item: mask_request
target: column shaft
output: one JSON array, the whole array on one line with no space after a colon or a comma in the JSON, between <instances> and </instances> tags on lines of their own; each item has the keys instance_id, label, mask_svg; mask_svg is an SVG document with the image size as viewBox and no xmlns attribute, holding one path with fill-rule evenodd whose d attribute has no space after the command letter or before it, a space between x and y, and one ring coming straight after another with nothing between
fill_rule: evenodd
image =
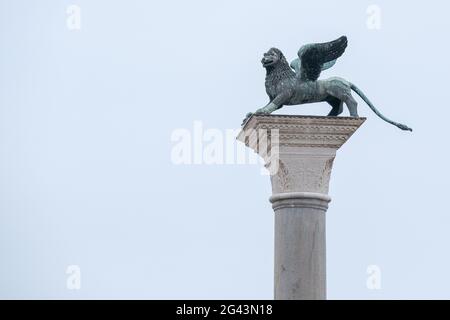
<instances>
[{"instance_id":1,"label":"column shaft","mask_svg":"<svg viewBox=\"0 0 450 320\"><path fill-rule=\"evenodd\" d=\"M275 299L290 300L315 299L326 299L326 236L325 232L326 222L325 214L330 200L327 195L304 193L290 193L271 197L275 214L275 224L274 295Z\"/></svg>"}]
</instances>

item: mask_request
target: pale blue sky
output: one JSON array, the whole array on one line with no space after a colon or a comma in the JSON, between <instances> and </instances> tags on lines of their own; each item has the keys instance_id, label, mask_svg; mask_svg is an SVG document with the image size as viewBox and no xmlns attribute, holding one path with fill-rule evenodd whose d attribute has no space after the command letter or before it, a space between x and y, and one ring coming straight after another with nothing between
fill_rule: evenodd
<instances>
[{"instance_id":1,"label":"pale blue sky","mask_svg":"<svg viewBox=\"0 0 450 320\"><path fill-rule=\"evenodd\" d=\"M359 113L369 119L339 152L333 169L330 194L333 199L327 214L327 270L329 298L450 298L449 213L446 202L449 185L447 128L450 115L448 104L448 40L450 4L443 1L248 1L195 1L93 0L49 1L0 0L0 298L233 298L270 299L273 295L273 213L269 202L270 182L255 165L174 165L171 161L171 134L177 127L192 130L195 119L202 121L204 128L237 129L246 113L266 104L261 54L272 46L277 46L290 58L294 58L300 45L310 42L328 41L347 34L350 44L344 56L321 77L341 76L357 84L386 116L415 128L411 135L381 121L360 101ZM278 113L325 115L330 109L324 104L281 109ZM66 8L72 3L81 7L81 31L68 30ZM66 289L66 268L70 265L81 266L81 290ZM374 263L381 268L381 290L368 290L366 268ZM366 9L373 3L381 8L381 30L368 29Z\"/></svg>"}]
</instances>

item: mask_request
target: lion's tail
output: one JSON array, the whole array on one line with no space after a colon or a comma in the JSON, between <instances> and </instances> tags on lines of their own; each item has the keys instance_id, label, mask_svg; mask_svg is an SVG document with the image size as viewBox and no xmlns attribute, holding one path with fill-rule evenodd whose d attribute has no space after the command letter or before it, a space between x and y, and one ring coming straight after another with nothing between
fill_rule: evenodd
<instances>
[{"instance_id":1,"label":"lion's tail","mask_svg":"<svg viewBox=\"0 0 450 320\"><path fill-rule=\"evenodd\" d=\"M357 86L352 83L350 83L351 87L351 89L359 95L366 103L372 110L375 114L385 121L395 126L396 126L402 130L409 131L413 131L412 129L405 125L400 123L395 122L387 118L382 114L378 111L368 98L365 95Z\"/></svg>"}]
</instances>

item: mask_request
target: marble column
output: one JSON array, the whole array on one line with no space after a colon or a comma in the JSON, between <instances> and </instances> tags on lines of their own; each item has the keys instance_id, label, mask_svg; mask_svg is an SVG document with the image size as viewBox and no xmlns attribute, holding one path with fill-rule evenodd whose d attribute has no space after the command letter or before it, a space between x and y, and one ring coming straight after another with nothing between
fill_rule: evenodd
<instances>
[{"instance_id":1,"label":"marble column","mask_svg":"<svg viewBox=\"0 0 450 320\"><path fill-rule=\"evenodd\" d=\"M254 115L247 122L237 138L256 152L265 160L265 164L270 173L273 194L270 198L275 215L275 255L274 278L274 299L326 299L326 212L331 199L328 195L330 177L336 152L364 122L366 118L269 115Z\"/></svg>"}]
</instances>

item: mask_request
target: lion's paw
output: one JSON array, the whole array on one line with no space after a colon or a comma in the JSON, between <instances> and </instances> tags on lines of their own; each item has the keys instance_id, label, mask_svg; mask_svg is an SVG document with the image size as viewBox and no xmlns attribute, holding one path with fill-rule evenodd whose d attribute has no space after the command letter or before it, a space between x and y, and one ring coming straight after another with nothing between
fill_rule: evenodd
<instances>
[{"instance_id":1,"label":"lion's paw","mask_svg":"<svg viewBox=\"0 0 450 320\"><path fill-rule=\"evenodd\" d=\"M253 114L254 113L250 112L248 113L247 113L245 118L244 118L242 123L241 126L244 126L245 124L248 120Z\"/></svg>"}]
</instances>

